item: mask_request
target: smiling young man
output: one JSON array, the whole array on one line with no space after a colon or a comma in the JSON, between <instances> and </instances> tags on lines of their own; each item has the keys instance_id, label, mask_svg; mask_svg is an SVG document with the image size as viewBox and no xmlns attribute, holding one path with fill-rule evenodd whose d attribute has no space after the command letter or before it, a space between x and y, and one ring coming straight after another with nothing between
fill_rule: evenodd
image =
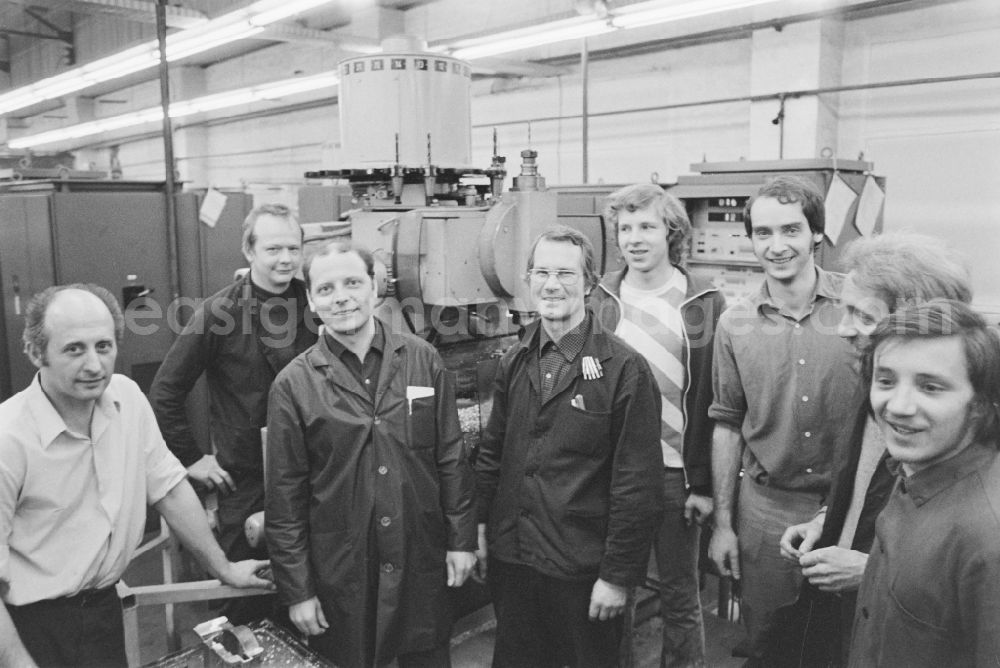
<instances>
[{"instance_id":1,"label":"smiling young man","mask_svg":"<svg viewBox=\"0 0 1000 668\"><path fill-rule=\"evenodd\" d=\"M477 542L474 502L474 480L461 434L452 382L437 351L428 343L409 334L393 332L374 316L377 299L373 256L366 250L334 242L317 250L304 265L310 303L325 327L317 343L280 372L271 391L268 424L266 530L275 581L292 621L319 652L341 666L381 666L395 659L401 668L449 665L450 616L446 587L460 587L473 569Z\"/></svg>"},{"instance_id":2,"label":"smiling young man","mask_svg":"<svg viewBox=\"0 0 1000 668\"><path fill-rule=\"evenodd\" d=\"M244 524L248 517L264 508L263 468L260 430L266 423L268 391L274 378L288 362L315 342L318 327L309 311L304 283L295 277L301 265L302 231L293 213L284 205L267 204L254 208L243 222L242 249L251 271L200 303L162 362L150 390L150 400L168 446L186 468L190 479L218 492L219 542L231 558L265 557L265 547L251 548L245 537ZM196 443L186 406L188 396L201 376L206 376L210 402L210 431L214 454L204 454ZM225 611L234 623L243 623L270 613L270 602L244 599L232 602Z\"/></svg>"},{"instance_id":3,"label":"smiling young man","mask_svg":"<svg viewBox=\"0 0 1000 668\"><path fill-rule=\"evenodd\" d=\"M147 504L154 507L200 563L215 576L234 586L271 586L253 574L264 561L229 562L211 534L206 518L180 464L164 444L148 402L135 382L113 372L124 325L121 309L109 291L89 283L50 287L32 298L25 311L24 349L39 371L29 387L0 404L0 608L0 656L13 660L8 665L35 665L24 658L23 646L39 666L124 666L126 662L121 604L115 587L142 540ZM9 612L16 635L3 618Z\"/></svg>"},{"instance_id":4,"label":"smiling young man","mask_svg":"<svg viewBox=\"0 0 1000 668\"><path fill-rule=\"evenodd\" d=\"M645 359L612 334L585 307L585 297L596 284L594 252L589 240L576 230L557 226L536 238L527 262L527 278L539 320L527 327L520 341L501 359L494 384L493 407L476 462L480 520L480 578L487 564L497 626L492 665L496 668L521 668L527 666L617 666L627 588L643 581L654 528L661 515L662 456L659 444L660 401L655 381Z\"/></svg>"},{"instance_id":5,"label":"smiling young man","mask_svg":"<svg viewBox=\"0 0 1000 668\"><path fill-rule=\"evenodd\" d=\"M849 665L912 668L991 666L1000 664L1000 506L1000 338L967 304L946 299L899 309L871 333L872 348L866 359L866 373L871 379L870 402L875 419L883 433L893 468L900 478L876 524L876 539L859 590Z\"/></svg>"},{"instance_id":6,"label":"smiling young man","mask_svg":"<svg viewBox=\"0 0 1000 668\"><path fill-rule=\"evenodd\" d=\"M835 334L842 312L838 302L841 276L816 267L814 250L824 237L824 197L809 183L796 177L778 177L766 184L744 209L745 228L765 277L758 295L727 310L719 320L714 343L713 402L708 415L716 421L713 434L712 462L715 521L709 553L721 574L742 581L742 614L748 630L748 665L760 665L765 657L774 611L795 601L802 581L798 566L782 559L778 544L786 527L813 519L829 489L833 464L849 443L850 432L842 426L853 423L863 399L856 353L848 342ZM739 514L733 518L737 487Z\"/></svg>"},{"instance_id":7,"label":"smiling young man","mask_svg":"<svg viewBox=\"0 0 1000 668\"><path fill-rule=\"evenodd\" d=\"M886 465L886 445L866 403L855 420L850 450L835 474L826 506L811 521L789 527L781 538L781 554L801 567L805 580L798 602L782 613L788 621L778 630L781 641L769 663L776 667L826 667L846 664L856 593L862 579L874 537L876 519L885 504L895 479ZM942 246L941 240L923 235L897 232L858 239L848 246L840 261L847 271L839 299L845 311L837 332L862 352L868 347L870 335L884 318L901 307L943 297L969 303L972 297L968 274L956 257Z\"/></svg>"},{"instance_id":8,"label":"smiling young man","mask_svg":"<svg viewBox=\"0 0 1000 668\"><path fill-rule=\"evenodd\" d=\"M610 194L606 203L605 220L615 228L618 247L628 267L605 276L590 298L590 307L602 322L647 359L656 379L662 402L660 443L663 469L664 517L657 530L654 547L663 631L661 667L696 667L704 665L704 635L699 589L698 557L700 544L700 525L712 514L710 446L714 422L707 415L712 399L712 345L715 326L726 302L717 288L688 274L683 267L692 226L682 203L655 184L633 184Z\"/></svg>"}]
</instances>

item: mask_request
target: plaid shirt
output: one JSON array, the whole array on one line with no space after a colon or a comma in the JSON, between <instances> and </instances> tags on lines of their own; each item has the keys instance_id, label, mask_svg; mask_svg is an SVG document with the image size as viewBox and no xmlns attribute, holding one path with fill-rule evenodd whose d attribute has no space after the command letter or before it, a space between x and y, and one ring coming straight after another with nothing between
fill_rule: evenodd
<instances>
[{"instance_id":1,"label":"plaid shirt","mask_svg":"<svg viewBox=\"0 0 1000 668\"><path fill-rule=\"evenodd\" d=\"M549 399L556 384L582 350L585 342L590 334L590 318L586 317L579 325L568 332L557 342L549 336L544 326L540 328L539 353L539 366L542 389L541 399L543 403Z\"/></svg>"}]
</instances>

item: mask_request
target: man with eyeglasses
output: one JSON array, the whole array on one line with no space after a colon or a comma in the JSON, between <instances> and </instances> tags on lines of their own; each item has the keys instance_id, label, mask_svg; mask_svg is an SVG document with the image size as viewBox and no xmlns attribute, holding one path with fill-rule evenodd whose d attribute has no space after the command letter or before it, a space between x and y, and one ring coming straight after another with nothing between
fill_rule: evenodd
<instances>
[{"instance_id":1,"label":"man with eyeglasses","mask_svg":"<svg viewBox=\"0 0 1000 668\"><path fill-rule=\"evenodd\" d=\"M653 533L661 513L660 396L652 373L644 358L611 333L585 307L585 297L597 282L593 247L583 234L564 226L543 232L532 247L528 262L529 291L541 320L528 326L519 342L501 359L494 384L493 407L476 463L480 529L478 577L485 577L488 551L489 580L497 621L493 661L494 668L530 666L617 666L627 588L643 581Z\"/></svg>"}]
</instances>

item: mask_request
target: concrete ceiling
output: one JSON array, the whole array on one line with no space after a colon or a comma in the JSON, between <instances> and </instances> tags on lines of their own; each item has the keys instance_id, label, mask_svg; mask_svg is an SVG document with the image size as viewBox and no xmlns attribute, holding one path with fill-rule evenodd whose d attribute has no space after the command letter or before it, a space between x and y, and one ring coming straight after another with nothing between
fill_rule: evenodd
<instances>
[{"instance_id":1,"label":"concrete ceiling","mask_svg":"<svg viewBox=\"0 0 1000 668\"><path fill-rule=\"evenodd\" d=\"M254 38L231 43L183 60L184 66L207 66L245 55L282 41L349 52L351 39L372 42L405 28L434 44L446 44L465 37L476 36L593 11L598 0L380 0L337 0L288 20ZM616 54L744 37L753 30L770 25L779 28L787 22L830 16L848 18L874 13L904 11L927 4L954 0L775 0L763 10L737 10L656 27L622 31L590 40L591 58L612 57ZM10 44L26 45L25 40L72 39L86 24L93 58L110 55L128 44L98 52L101 22L121 31L124 24L137 43L155 38L155 0L0 0L0 75L10 71L11 49L5 49L4 33L10 36ZM564 43L473 62L479 76L548 76L579 59L579 39ZM249 4L249 0L175 0L167 9L167 24L172 29L182 29L203 18L213 18ZM155 69L93 86L77 94L91 98L157 78ZM11 114L14 118L34 116L62 106L63 101L51 100ZM607 6L616 9L639 0L607 0ZM15 78L7 88L16 88L30 82ZM5 92L4 80L0 77L0 93Z\"/></svg>"}]
</instances>

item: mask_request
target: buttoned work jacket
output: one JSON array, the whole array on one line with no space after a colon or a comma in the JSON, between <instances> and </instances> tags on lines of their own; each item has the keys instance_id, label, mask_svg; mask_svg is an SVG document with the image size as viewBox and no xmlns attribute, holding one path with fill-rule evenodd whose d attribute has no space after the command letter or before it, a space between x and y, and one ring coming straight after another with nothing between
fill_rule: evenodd
<instances>
[{"instance_id":1,"label":"buttoned work jacket","mask_svg":"<svg viewBox=\"0 0 1000 668\"><path fill-rule=\"evenodd\" d=\"M266 471L267 486L266 531L275 580L283 602L293 605L318 595L335 641L338 665L361 665L366 605L377 606L376 661L385 661L401 653L430 649L448 640L450 624L446 603L446 551L475 551L477 541L474 511L474 481L460 430L452 383L436 350L412 335L391 333L386 326L384 353L374 399L321 337L317 344L291 362L277 377L270 393ZM378 560L377 591L368 588L368 559Z\"/></svg>"},{"instance_id":2,"label":"buttoned work jacket","mask_svg":"<svg viewBox=\"0 0 1000 668\"><path fill-rule=\"evenodd\" d=\"M487 523L490 555L506 562L525 565L553 577L569 580L601 579L619 586L638 585L644 578L654 529L662 515L662 455L660 443L660 394L646 360L605 328L590 312L591 332L583 348L555 386L549 400L541 402L538 352L540 323L529 325L521 341L501 359L495 380L492 410L476 462L479 521ZM583 375L582 360L588 356L600 361L602 377L590 380Z\"/></svg>"}]
</instances>

